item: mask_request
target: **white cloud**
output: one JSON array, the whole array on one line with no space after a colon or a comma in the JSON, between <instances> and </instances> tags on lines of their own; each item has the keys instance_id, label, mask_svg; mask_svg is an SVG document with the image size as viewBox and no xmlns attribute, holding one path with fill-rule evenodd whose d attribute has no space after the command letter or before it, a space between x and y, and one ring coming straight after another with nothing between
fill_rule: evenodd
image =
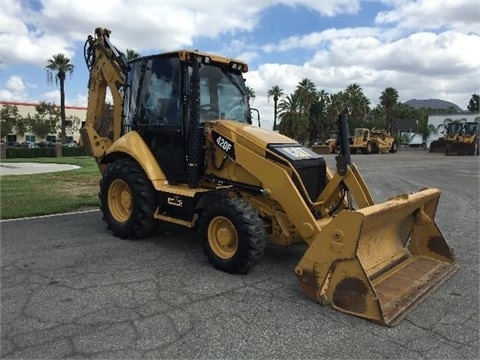
<instances>
[{"instance_id":1,"label":"white cloud","mask_svg":"<svg viewBox=\"0 0 480 360\"><path fill-rule=\"evenodd\" d=\"M311 0L289 1L287 0L282 2L287 5L294 6L302 5L311 8L319 13L324 16L332 17L336 15L343 14L352 14L357 13L360 9L360 1L356 0L331 0L327 1Z\"/></svg>"},{"instance_id":2,"label":"white cloud","mask_svg":"<svg viewBox=\"0 0 480 360\"><path fill-rule=\"evenodd\" d=\"M53 90L42 94L42 100L39 99L38 101L44 101L54 103L57 105L60 105L60 92L57 88L57 90Z\"/></svg>"},{"instance_id":3,"label":"white cloud","mask_svg":"<svg viewBox=\"0 0 480 360\"><path fill-rule=\"evenodd\" d=\"M23 80L20 76L11 76L7 81L4 89L0 89L0 99L7 101L25 101L25 99L27 94L26 87Z\"/></svg>"},{"instance_id":4,"label":"white cloud","mask_svg":"<svg viewBox=\"0 0 480 360\"><path fill-rule=\"evenodd\" d=\"M478 33L479 29L480 7L478 1L474 0L448 0L444 1L422 0L412 2L400 1L393 2L396 6L393 10L381 12L376 16L376 24L397 24L400 28L419 29L439 29L446 28L466 32L473 32Z\"/></svg>"}]
</instances>

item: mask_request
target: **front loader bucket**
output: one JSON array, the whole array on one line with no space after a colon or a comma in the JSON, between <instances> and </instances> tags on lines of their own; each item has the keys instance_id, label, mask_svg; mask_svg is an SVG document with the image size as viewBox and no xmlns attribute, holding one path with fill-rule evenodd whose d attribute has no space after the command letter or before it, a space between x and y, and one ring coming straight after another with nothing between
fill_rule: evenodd
<instances>
[{"instance_id":1,"label":"front loader bucket","mask_svg":"<svg viewBox=\"0 0 480 360\"><path fill-rule=\"evenodd\" d=\"M419 192L394 198L384 203L371 206L355 211L343 210L324 227L310 245L295 270L301 287L310 298L346 313L365 318L380 324L392 326L396 324L458 269L452 252L434 221L434 217L440 194L438 189L426 189Z\"/></svg>"},{"instance_id":2,"label":"front loader bucket","mask_svg":"<svg viewBox=\"0 0 480 360\"><path fill-rule=\"evenodd\" d=\"M460 142L456 143L451 143L447 144L445 151L445 155L449 156L468 155L476 155L477 150L476 145L475 143L463 143Z\"/></svg>"},{"instance_id":3,"label":"front loader bucket","mask_svg":"<svg viewBox=\"0 0 480 360\"><path fill-rule=\"evenodd\" d=\"M445 153L446 147L447 142L442 138L436 140L431 143L429 148L429 152L434 153Z\"/></svg>"}]
</instances>

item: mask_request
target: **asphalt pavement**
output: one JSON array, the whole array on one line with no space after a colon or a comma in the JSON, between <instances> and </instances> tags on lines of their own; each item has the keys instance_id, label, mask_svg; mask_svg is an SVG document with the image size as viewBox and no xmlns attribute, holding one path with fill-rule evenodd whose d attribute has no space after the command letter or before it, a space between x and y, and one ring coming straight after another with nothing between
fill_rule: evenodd
<instances>
[{"instance_id":1,"label":"asphalt pavement","mask_svg":"<svg viewBox=\"0 0 480 360\"><path fill-rule=\"evenodd\" d=\"M300 244L285 248L269 246L262 262L246 275L230 275L212 268L203 255L194 230L159 223L157 234L147 240L127 241L116 238L108 231L98 211L19 220L1 221L1 359L353 359L477 359L479 355L479 156L446 157L441 154L430 154L419 150L389 154L352 156L377 203L394 195L416 191L426 186L439 188L442 192L435 219L448 244L454 249L460 270L395 327L384 327L311 302L300 290L293 270L308 245ZM328 165L334 166L334 155L325 155Z\"/></svg>"}]
</instances>

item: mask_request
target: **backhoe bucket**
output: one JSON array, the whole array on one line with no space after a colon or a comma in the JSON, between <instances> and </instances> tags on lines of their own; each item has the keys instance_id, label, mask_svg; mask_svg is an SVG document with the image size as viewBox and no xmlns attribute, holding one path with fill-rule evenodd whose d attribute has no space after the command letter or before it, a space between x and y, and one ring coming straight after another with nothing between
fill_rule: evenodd
<instances>
[{"instance_id":1,"label":"backhoe bucket","mask_svg":"<svg viewBox=\"0 0 480 360\"><path fill-rule=\"evenodd\" d=\"M337 310L367 319L380 324L392 326L396 324L458 269L452 252L434 221L434 217L440 194L438 189L426 189L416 193L399 196L386 202L354 211L343 210L326 225L310 245L295 270L301 287L310 298L323 304L329 304Z\"/></svg>"}]
</instances>

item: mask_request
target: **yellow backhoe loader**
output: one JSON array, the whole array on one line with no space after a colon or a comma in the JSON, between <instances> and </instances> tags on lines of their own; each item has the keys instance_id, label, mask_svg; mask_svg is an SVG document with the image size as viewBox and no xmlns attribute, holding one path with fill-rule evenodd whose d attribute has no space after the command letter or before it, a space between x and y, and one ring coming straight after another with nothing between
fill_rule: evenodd
<instances>
[{"instance_id":1,"label":"yellow backhoe loader","mask_svg":"<svg viewBox=\"0 0 480 360\"><path fill-rule=\"evenodd\" d=\"M359 149L363 154L380 153L388 151L391 153L394 153L398 151L398 141L385 130L362 128L355 128L353 136L350 143L350 152L354 155Z\"/></svg>"},{"instance_id":2,"label":"yellow backhoe loader","mask_svg":"<svg viewBox=\"0 0 480 360\"><path fill-rule=\"evenodd\" d=\"M81 133L85 148L96 160L102 175L99 194L104 222L116 237L133 239L144 238L153 233L156 220L182 225L198 231L207 260L216 268L230 273L246 273L261 260L269 242L280 245L306 242L309 246L295 269L300 286L311 299L339 310L384 325L394 325L457 270L457 265L452 252L433 219L440 194L438 189L426 188L414 193L395 196L382 204L375 204L365 182L350 158L346 112L339 116L341 153L337 158L336 173L327 168L323 158L290 138L253 125L243 75L249 67L242 61L196 51L183 50L138 58L126 63L122 54L110 43L110 30L97 28L85 43L85 57L90 73L87 118ZM102 116L107 87L112 94L114 113L110 121Z\"/></svg>"}]
</instances>

